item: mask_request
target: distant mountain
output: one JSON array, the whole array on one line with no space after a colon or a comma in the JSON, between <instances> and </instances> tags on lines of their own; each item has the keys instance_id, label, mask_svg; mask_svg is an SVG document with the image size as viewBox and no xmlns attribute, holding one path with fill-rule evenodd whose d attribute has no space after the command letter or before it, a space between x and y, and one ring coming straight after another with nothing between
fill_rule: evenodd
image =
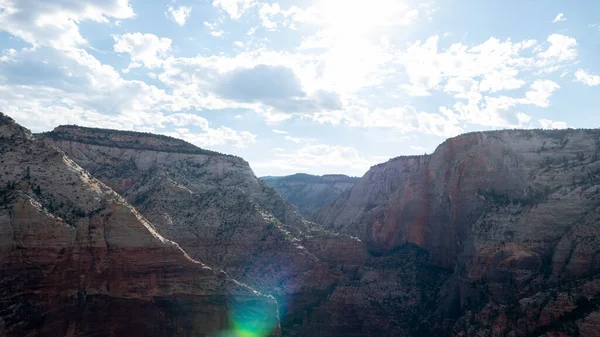
<instances>
[{"instance_id":1,"label":"distant mountain","mask_svg":"<svg viewBox=\"0 0 600 337\"><path fill-rule=\"evenodd\" d=\"M319 210L327 204L335 199L344 192L350 189L359 179L358 177L351 177L339 174L334 174L319 176L299 173L288 176L266 176L260 178L280 193L291 203L296 206L303 216L309 219Z\"/></svg>"}]
</instances>

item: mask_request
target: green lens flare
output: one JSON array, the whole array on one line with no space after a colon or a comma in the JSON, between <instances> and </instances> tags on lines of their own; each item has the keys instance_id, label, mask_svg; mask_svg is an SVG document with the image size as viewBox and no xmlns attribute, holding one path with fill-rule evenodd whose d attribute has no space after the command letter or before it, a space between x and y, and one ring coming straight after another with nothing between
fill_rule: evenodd
<instances>
[{"instance_id":1,"label":"green lens flare","mask_svg":"<svg viewBox=\"0 0 600 337\"><path fill-rule=\"evenodd\" d=\"M229 337L267 337L275 330L278 324L278 320L275 314L276 310L276 304L263 301L246 301L242 302L232 303L232 307L230 313L230 319L233 329L222 335Z\"/></svg>"}]
</instances>

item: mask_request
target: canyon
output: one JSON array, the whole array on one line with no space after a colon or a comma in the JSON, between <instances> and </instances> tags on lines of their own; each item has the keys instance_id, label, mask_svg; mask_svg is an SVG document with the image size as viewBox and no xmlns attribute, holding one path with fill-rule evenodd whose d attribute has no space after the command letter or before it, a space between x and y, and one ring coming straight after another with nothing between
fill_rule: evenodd
<instances>
[{"instance_id":1,"label":"canyon","mask_svg":"<svg viewBox=\"0 0 600 337\"><path fill-rule=\"evenodd\" d=\"M254 175L248 163L238 157L206 152L200 149L185 152L178 150L191 145L177 139L119 131L84 128L75 126L63 126L37 137L59 148L80 165L123 196L156 226L158 232L179 244L193 258L224 271L233 278L277 299L280 309L282 333L287 336L328 336L403 335L410 334L426 305L417 299L421 297L434 298L433 290L441 278L427 268L425 253L417 247L407 247L390 256L371 257L359 239L343 234L333 233L303 218L295 207ZM433 278L433 282L418 284L418 278ZM389 300L399 296L409 299L405 302ZM396 311L402 311L403 320L398 320ZM387 265L386 270L380 270L379 263Z\"/></svg>"},{"instance_id":2,"label":"canyon","mask_svg":"<svg viewBox=\"0 0 600 337\"><path fill-rule=\"evenodd\" d=\"M317 211L336 199L344 192L351 188L360 178L337 174L332 174L319 176L299 173L294 175L277 177L273 176L261 177L260 179L264 181L282 195L285 199L298 208L301 214L307 219L311 219Z\"/></svg>"},{"instance_id":3,"label":"canyon","mask_svg":"<svg viewBox=\"0 0 600 337\"><path fill-rule=\"evenodd\" d=\"M336 175L257 178L244 159L202 149L179 139L145 133L59 125L54 131L33 135L3 114L0 118L0 187L1 272L0 279L0 335L13 336L120 336L483 336L598 336L600 318L600 130L509 130L469 133L446 140L431 155L398 157L374 166L360 179ZM244 335L235 329L255 332Z\"/></svg>"}]
</instances>

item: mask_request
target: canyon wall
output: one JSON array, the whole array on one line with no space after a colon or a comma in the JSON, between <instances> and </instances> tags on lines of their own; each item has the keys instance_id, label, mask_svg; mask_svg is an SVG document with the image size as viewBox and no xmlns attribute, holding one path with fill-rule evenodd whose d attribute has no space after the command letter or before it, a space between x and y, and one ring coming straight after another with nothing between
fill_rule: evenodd
<instances>
[{"instance_id":1,"label":"canyon wall","mask_svg":"<svg viewBox=\"0 0 600 337\"><path fill-rule=\"evenodd\" d=\"M280 336L277 305L273 298L261 295L247 286L233 280L222 271L215 270L191 258L175 243L162 237L151 224L119 195L91 175L59 151L39 141L10 118L0 114L0 336L229 336L236 330L258 331L263 335Z\"/></svg>"}]
</instances>

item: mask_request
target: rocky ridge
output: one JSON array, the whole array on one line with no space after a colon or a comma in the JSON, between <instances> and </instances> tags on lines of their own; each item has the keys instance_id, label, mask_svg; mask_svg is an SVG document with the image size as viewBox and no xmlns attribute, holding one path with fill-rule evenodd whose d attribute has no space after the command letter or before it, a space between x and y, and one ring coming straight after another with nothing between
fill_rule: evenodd
<instances>
[{"instance_id":1,"label":"rocky ridge","mask_svg":"<svg viewBox=\"0 0 600 337\"><path fill-rule=\"evenodd\" d=\"M162 237L151 224L119 195L91 175L59 151L38 140L8 117L0 113L0 336L215 336L230 335L235 330L255 331L263 335L279 335L277 305L275 301L230 278L223 272L211 268L191 258L175 243Z\"/></svg>"},{"instance_id":2,"label":"rocky ridge","mask_svg":"<svg viewBox=\"0 0 600 337\"><path fill-rule=\"evenodd\" d=\"M259 178L268 184L288 200L292 204L297 207L301 214L307 219L311 219L316 212L326 205L334 200L342 193L350 189L359 178L338 174L334 174L319 176L299 173L294 175L277 177L273 176L263 177Z\"/></svg>"}]
</instances>

